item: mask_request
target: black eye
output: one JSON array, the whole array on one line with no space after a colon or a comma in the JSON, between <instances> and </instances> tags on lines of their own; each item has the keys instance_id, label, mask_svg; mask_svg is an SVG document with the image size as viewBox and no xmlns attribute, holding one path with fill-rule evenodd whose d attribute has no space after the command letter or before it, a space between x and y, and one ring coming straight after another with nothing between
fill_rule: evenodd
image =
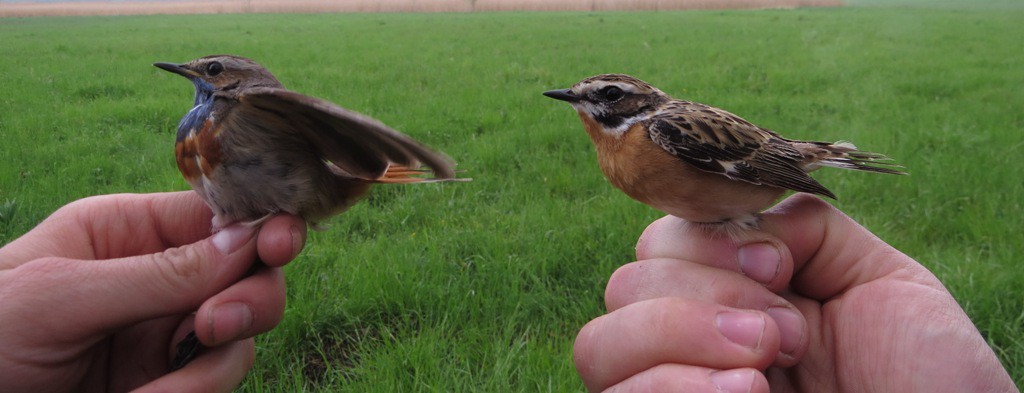
<instances>
[{"instance_id":1,"label":"black eye","mask_svg":"<svg viewBox=\"0 0 1024 393\"><path fill-rule=\"evenodd\" d=\"M616 101L622 98L625 94L621 89L615 86L609 86L600 90L599 93L601 97L608 101Z\"/></svg>"},{"instance_id":2,"label":"black eye","mask_svg":"<svg viewBox=\"0 0 1024 393\"><path fill-rule=\"evenodd\" d=\"M207 65L207 75L211 76L215 76L221 73L224 69L223 65L219 62L213 62Z\"/></svg>"}]
</instances>

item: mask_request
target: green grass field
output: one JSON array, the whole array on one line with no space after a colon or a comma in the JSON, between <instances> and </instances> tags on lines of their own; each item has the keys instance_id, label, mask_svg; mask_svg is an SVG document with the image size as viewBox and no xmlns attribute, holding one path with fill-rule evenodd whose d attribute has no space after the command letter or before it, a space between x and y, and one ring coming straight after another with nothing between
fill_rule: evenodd
<instances>
[{"instance_id":1,"label":"green grass field","mask_svg":"<svg viewBox=\"0 0 1024 393\"><path fill-rule=\"evenodd\" d=\"M93 194L187 190L176 169L171 150L177 121L191 105L192 87L182 79L150 66L153 61L184 61L207 54L230 53L253 58L270 68L287 87L373 116L451 155L474 181L469 183L377 188L368 199L338 219L326 232L312 233L302 256L287 268L288 306L282 325L258 339L258 360L241 391L574 391L582 389L571 362L571 346L578 328L603 312L603 285L617 266L633 260L634 240L659 213L631 200L607 184L596 165L593 149L572 109L539 94L597 73L620 72L637 75L672 95L716 105L794 138L855 141L862 148L886 153L906 165L912 176L899 178L826 169L815 176L841 197L835 204L889 242L922 262L947 284L1020 384L1024 383L1024 240L1024 163L1024 50L1024 7L885 7L865 0L871 6L830 9L640 13L562 13L323 15L237 15L0 19L0 243L16 238L63 204Z\"/></svg>"}]
</instances>

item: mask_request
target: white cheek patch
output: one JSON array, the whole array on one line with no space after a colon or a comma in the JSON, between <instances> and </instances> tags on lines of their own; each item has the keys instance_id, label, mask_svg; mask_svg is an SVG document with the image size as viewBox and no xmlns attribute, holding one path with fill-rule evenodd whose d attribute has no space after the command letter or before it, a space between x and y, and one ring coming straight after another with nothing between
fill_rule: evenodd
<instances>
[{"instance_id":1,"label":"white cheek patch","mask_svg":"<svg viewBox=\"0 0 1024 393\"><path fill-rule=\"evenodd\" d=\"M605 114L607 110L603 105L599 105L589 101L583 100L572 103L572 106L578 111L586 113L595 118Z\"/></svg>"},{"instance_id":2,"label":"white cheek patch","mask_svg":"<svg viewBox=\"0 0 1024 393\"><path fill-rule=\"evenodd\" d=\"M607 133L616 137L619 137L625 133L631 127L638 122L644 120L648 117L644 115L637 115L632 117L627 118L618 126L614 128L606 128L603 130Z\"/></svg>"},{"instance_id":3,"label":"white cheek patch","mask_svg":"<svg viewBox=\"0 0 1024 393\"><path fill-rule=\"evenodd\" d=\"M602 127L602 131L607 134L617 137L621 136L631 127L635 124L648 118L647 114L640 114L632 117L625 118L621 124L613 128ZM578 111L584 113L595 119L603 116L608 111L605 106L586 101L572 103L572 106Z\"/></svg>"}]
</instances>

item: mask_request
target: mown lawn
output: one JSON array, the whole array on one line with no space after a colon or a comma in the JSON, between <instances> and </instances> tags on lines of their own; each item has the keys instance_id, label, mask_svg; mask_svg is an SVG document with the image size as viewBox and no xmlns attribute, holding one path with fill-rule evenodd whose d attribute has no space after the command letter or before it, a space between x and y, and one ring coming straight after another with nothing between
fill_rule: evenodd
<instances>
[{"instance_id":1,"label":"mown lawn","mask_svg":"<svg viewBox=\"0 0 1024 393\"><path fill-rule=\"evenodd\" d=\"M290 88L369 114L451 155L474 181L470 183L378 188L365 201L310 238L304 253L288 268L288 308L281 326L258 339L258 361L241 391L573 391L582 389L571 362L571 344L579 327L603 312L603 284L616 267L631 260L636 237L659 213L627 198L607 184L596 165L591 145L570 107L539 95L597 73L620 72L636 75L673 95L726 108L754 122L796 138L849 141L896 158L913 174L905 178L830 170L815 175L841 197L835 204L892 244L927 265L948 285L1020 384L1024 383L1024 272L1021 268L1024 188L1024 92L1023 9L1019 7L886 7L864 0L870 6L829 9L639 13L557 13L321 15L233 15L0 19L0 243L16 238L61 205L92 194L186 190L170 153L176 123L191 104L191 85L150 65L153 61L184 61L207 54L230 53L251 57L267 66Z\"/></svg>"}]
</instances>

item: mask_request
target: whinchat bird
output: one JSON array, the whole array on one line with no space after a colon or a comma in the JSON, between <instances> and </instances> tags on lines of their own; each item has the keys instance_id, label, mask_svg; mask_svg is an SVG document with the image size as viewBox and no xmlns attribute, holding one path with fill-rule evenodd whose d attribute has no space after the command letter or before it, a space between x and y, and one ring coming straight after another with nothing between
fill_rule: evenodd
<instances>
[{"instance_id":1,"label":"whinchat bird","mask_svg":"<svg viewBox=\"0 0 1024 393\"><path fill-rule=\"evenodd\" d=\"M345 211L376 183L411 183L455 180L453 164L448 158L425 147L416 141L374 119L342 108L330 102L289 91L266 69L250 59L229 55L214 55L196 59L184 64L158 63L153 65L189 79L195 87L194 105L181 120L177 129L175 153L178 168L188 182L214 212L213 227L214 232L234 222L257 222L276 213L297 214L312 223Z\"/></svg>"},{"instance_id":2,"label":"whinchat bird","mask_svg":"<svg viewBox=\"0 0 1024 393\"><path fill-rule=\"evenodd\" d=\"M649 84L628 75L604 74L586 78L569 88L544 92L545 96L568 102L576 110L596 148L600 168L612 184L634 199L667 213L706 228L735 235L744 230L757 228L759 214L774 203L787 190L812 193L836 199L834 194L807 174L822 166L892 174L905 174L885 155L857 150L852 143L804 141L787 139L768 129L753 124L725 110L694 102L675 99Z\"/></svg>"}]
</instances>

